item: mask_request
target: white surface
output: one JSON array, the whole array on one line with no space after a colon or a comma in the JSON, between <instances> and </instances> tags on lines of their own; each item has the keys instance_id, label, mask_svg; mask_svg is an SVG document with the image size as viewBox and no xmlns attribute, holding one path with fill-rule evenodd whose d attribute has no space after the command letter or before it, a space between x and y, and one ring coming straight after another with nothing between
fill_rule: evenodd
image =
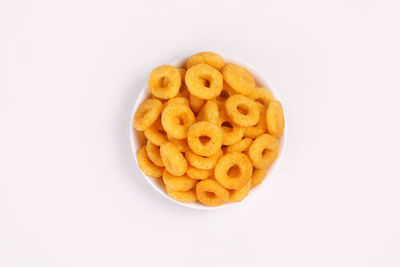
<instances>
[{"instance_id":1,"label":"white surface","mask_svg":"<svg viewBox=\"0 0 400 267\"><path fill-rule=\"evenodd\" d=\"M400 266L400 201L399 140L400 88L399 73L400 51L398 1L229 1L195 1L97 1L91 0L53 1L1 0L0 8L0 266L279 266L350 266ZM236 56L262 70L278 90L285 105L289 128L287 150L273 178L264 190L238 207L205 212L187 209L166 200L149 186L134 168L127 127L135 97L152 69L185 53L189 54L204 50L210 50Z\"/></svg>"},{"instance_id":2,"label":"white surface","mask_svg":"<svg viewBox=\"0 0 400 267\"><path fill-rule=\"evenodd\" d=\"M135 164L137 171L141 173L143 178L158 192L166 198L175 203L185 207L202 210L214 210L224 208L230 206L242 205L242 203L226 203L222 205L214 207L206 206L198 202L192 203L184 203L171 198L165 191L165 187L160 183L160 179L155 179L149 176L146 176L140 169L135 156ZM143 102L146 99L150 96L150 91L146 83L138 90L140 90L136 98L131 115L131 122L129 125L130 137L132 150L134 155L136 154L140 147L145 145L145 140L142 134L134 129L133 123L134 117L138 108ZM275 98L276 99L281 101L278 92L264 74L255 69L252 65L237 58L220 53L220 54L224 59L226 63L234 63L246 68L251 73L255 80L257 86L262 86L271 91ZM284 154L286 143L286 128L283 135L279 139L280 143L279 154L276 160L268 169L268 171L265 177L266 182L263 183L251 190L251 194L243 201L246 201L257 193L255 192L260 192L268 183L271 179L277 168L279 168L279 164ZM169 64L178 67L184 66L188 56L181 56L180 58L168 63Z\"/></svg>"}]
</instances>

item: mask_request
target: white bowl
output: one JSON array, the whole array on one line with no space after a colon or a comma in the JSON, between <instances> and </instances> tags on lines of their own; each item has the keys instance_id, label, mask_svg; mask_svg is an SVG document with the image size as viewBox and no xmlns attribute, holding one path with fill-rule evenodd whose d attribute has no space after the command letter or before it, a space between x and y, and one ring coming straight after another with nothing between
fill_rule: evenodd
<instances>
[{"instance_id":1,"label":"white bowl","mask_svg":"<svg viewBox=\"0 0 400 267\"><path fill-rule=\"evenodd\" d=\"M136 156L136 153L141 146L145 144L145 139L142 133L137 132L133 127L133 119L137 109L143 101L150 96L150 91L146 83L141 89L134 104L131 117L130 134L131 145L135 160L136 166L143 176L156 191L171 201L180 205L188 208L204 210L213 210L224 207L238 205L241 203L228 203L215 207L206 206L197 202L195 203L186 203L180 202L168 196L165 190L160 178L153 178L145 175L139 167ZM263 86L271 91L276 99L280 100L279 96L267 78L263 74L256 70L253 66L235 58L230 56L222 55L224 59L227 63L233 63L245 67L254 77L258 86ZM259 185L251 190L248 196L245 200L254 195L258 191L262 189L271 178L281 159L285 148L286 136L286 127L283 135L280 139L280 151L276 160L269 168L263 182ZM178 67L183 67L187 59L187 58L182 59L171 62L170 65Z\"/></svg>"}]
</instances>

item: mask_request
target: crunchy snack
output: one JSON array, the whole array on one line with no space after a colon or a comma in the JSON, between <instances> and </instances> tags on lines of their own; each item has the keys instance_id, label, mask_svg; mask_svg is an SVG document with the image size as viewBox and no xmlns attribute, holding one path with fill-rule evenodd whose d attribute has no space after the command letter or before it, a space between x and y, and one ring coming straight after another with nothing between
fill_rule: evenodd
<instances>
[{"instance_id":1,"label":"crunchy snack","mask_svg":"<svg viewBox=\"0 0 400 267\"><path fill-rule=\"evenodd\" d=\"M208 100L205 105L204 105L200 111L197 116L197 120L200 121L204 121L212 123L218 125L219 123L219 113L218 106L216 102L211 100Z\"/></svg>"},{"instance_id":2,"label":"crunchy snack","mask_svg":"<svg viewBox=\"0 0 400 267\"><path fill-rule=\"evenodd\" d=\"M199 180L203 180L209 177L213 174L213 170L204 170L196 168L192 166L188 166L188 169L186 173L190 178Z\"/></svg>"},{"instance_id":3,"label":"crunchy snack","mask_svg":"<svg viewBox=\"0 0 400 267\"><path fill-rule=\"evenodd\" d=\"M189 177L185 175L181 176L176 176L170 173L166 170L164 170L163 177L163 181L167 187L168 187L173 190L178 191L185 191L189 190L195 186L197 182L197 180L190 178Z\"/></svg>"},{"instance_id":4,"label":"crunchy snack","mask_svg":"<svg viewBox=\"0 0 400 267\"><path fill-rule=\"evenodd\" d=\"M214 68L220 71L222 70L225 65L225 62L223 58L219 55L215 53L211 52L201 52L191 56L188 60L186 64L186 68L189 69L193 66L197 64L203 63L209 65Z\"/></svg>"},{"instance_id":5,"label":"crunchy snack","mask_svg":"<svg viewBox=\"0 0 400 267\"><path fill-rule=\"evenodd\" d=\"M185 82L187 86L190 93L195 96L199 97L199 98L208 100L217 97L221 92L223 85L223 78L221 73L217 69L205 64L201 63L194 66L187 70L185 78Z\"/></svg>"},{"instance_id":6,"label":"crunchy snack","mask_svg":"<svg viewBox=\"0 0 400 267\"><path fill-rule=\"evenodd\" d=\"M267 171L267 169L258 169L254 168L251 180L251 188L252 188L258 185L262 182L266 175Z\"/></svg>"},{"instance_id":7,"label":"crunchy snack","mask_svg":"<svg viewBox=\"0 0 400 267\"><path fill-rule=\"evenodd\" d=\"M214 180L212 179L207 179L201 181L197 183L196 188L197 199L202 203L209 206L218 206L228 201L229 199L229 192L223 187Z\"/></svg>"},{"instance_id":8,"label":"crunchy snack","mask_svg":"<svg viewBox=\"0 0 400 267\"><path fill-rule=\"evenodd\" d=\"M164 168L156 166L156 165L152 163L148 157L145 146L142 146L138 151L136 157L137 155L137 160L140 168L146 175L157 178L162 176Z\"/></svg>"},{"instance_id":9,"label":"crunchy snack","mask_svg":"<svg viewBox=\"0 0 400 267\"><path fill-rule=\"evenodd\" d=\"M224 80L238 93L244 95L248 95L253 93L255 89L255 81L251 74L244 68L235 64L231 63L230 64L226 64L222 71Z\"/></svg>"},{"instance_id":10,"label":"crunchy snack","mask_svg":"<svg viewBox=\"0 0 400 267\"><path fill-rule=\"evenodd\" d=\"M284 115L281 103L274 99L272 92L258 85L250 73L243 67L230 63L226 64L221 56L212 52L200 52L190 57L184 66L180 67L165 65L156 68L151 72L148 83L151 94L138 108L133 120L134 130L143 131L145 139L136 154L138 165L145 175L157 178L164 186L166 194L175 200L186 203L198 202L208 206L217 206L229 202L240 202L250 193L251 189L260 184L266 176L269 167L276 159L279 153L279 141L284 132Z\"/></svg>"},{"instance_id":11,"label":"crunchy snack","mask_svg":"<svg viewBox=\"0 0 400 267\"><path fill-rule=\"evenodd\" d=\"M222 150L220 150L214 155L210 157L204 157L196 154L190 150L189 150L185 153L186 159L192 166L193 166L199 169L206 170L210 170L214 168L218 160L223 154Z\"/></svg>"},{"instance_id":12,"label":"crunchy snack","mask_svg":"<svg viewBox=\"0 0 400 267\"><path fill-rule=\"evenodd\" d=\"M251 99L255 101L260 103L265 106L268 106L269 103L274 100L273 94L268 90L263 87L256 87L253 93L247 96Z\"/></svg>"},{"instance_id":13,"label":"crunchy snack","mask_svg":"<svg viewBox=\"0 0 400 267\"><path fill-rule=\"evenodd\" d=\"M252 165L249 159L245 154L238 152L234 152L226 154L220 158L215 167L214 174L215 178L220 184L226 188L231 189L238 189L242 187L250 180L252 172Z\"/></svg>"},{"instance_id":14,"label":"crunchy snack","mask_svg":"<svg viewBox=\"0 0 400 267\"><path fill-rule=\"evenodd\" d=\"M181 86L181 73L176 67L168 65L163 65L158 67L152 71L149 77L148 84L149 87L154 96L161 99L168 99L176 96L178 93Z\"/></svg>"},{"instance_id":15,"label":"crunchy snack","mask_svg":"<svg viewBox=\"0 0 400 267\"><path fill-rule=\"evenodd\" d=\"M156 121L160 114L162 110L162 102L156 99L147 99L140 105L134 117L134 125L135 129L139 131L143 131L147 129L149 127Z\"/></svg>"},{"instance_id":16,"label":"crunchy snack","mask_svg":"<svg viewBox=\"0 0 400 267\"><path fill-rule=\"evenodd\" d=\"M148 139L146 146L146 151L149 159L156 165L160 167L164 167L164 165L161 158L160 152L160 148L161 147L157 146L150 141Z\"/></svg>"},{"instance_id":17,"label":"crunchy snack","mask_svg":"<svg viewBox=\"0 0 400 267\"><path fill-rule=\"evenodd\" d=\"M226 153L237 152L242 152L248 149L253 141L251 138L245 138L227 147L226 152Z\"/></svg>"},{"instance_id":18,"label":"crunchy snack","mask_svg":"<svg viewBox=\"0 0 400 267\"><path fill-rule=\"evenodd\" d=\"M221 110L219 111L220 119L220 125L223 131L223 145L231 145L239 141L243 138L245 132L245 128L237 125L233 123L226 113L226 111L225 110Z\"/></svg>"},{"instance_id":19,"label":"crunchy snack","mask_svg":"<svg viewBox=\"0 0 400 267\"><path fill-rule=\"evenodd\" d=\"M279 141L274 137L268 134L263 134L255 139L248 150L248 154L254 166L255 167L261 169L265 169L269 167L276 159L278 155L279 151Z\"/></svg>"},{"instance_id":20,"label":"crunchy snack","mask_svg":"<svg viewBox=\"0 0 400 267\"><path fill-rule=\"evenodd\" d=\"M183 139L187 137L187 132L190 126L195 123L196 119L192 111L188 106L180 104L170 104L165 107L162 113L161 119L162 125L165 130L170 137L177 139Z\"/></svg>"},{"instance_id":21,"label":"crunchy snack","mask_svg":"<svg viewBox=\"0 0 400 267\"><path fill-rule=\"evenodd\" d=\"M246 127L254 126L258 122L260 118L260 114L259 109L256 103L252 100L243 95L237 94L228 98L225 103L225 108L228 115L232 121L238 125Z\"/></svg>"},{"instance_id":22,"label":"crunchy snack","mask_svg":"<svg viewBox=\"0 0 400 267\"><path fill-rule=\"evenodd\" d=\"M275 100L271 102L270 101L266 114L266 119L268 131L271 135L275 137L279 137L282 136L284 129L284 123L285 125L284 118L283 109L281 104L279 101Z\"/></svg>"},{"instance_id":23,"label":"crunchy snack","mask_svg":"<svg viewBox=\"0 0 400 267\"><path fill-rule=\"evenodd\" d=\"M183 176L187 170L187 163L181 152L179 151L178 147L174 144L170 142L166 142L161 145L160 149L160 153L162 161L166 169L172 174L176 176Z\"/></svg>"},{"instance_id":24,"label":"crunchy snack","mask_svg":"<svg viewBox=\"0 0 400 267\"><path fill-rule=\"evenodd\" d=\"M161 146L161 144L167 141L167 137L166 132L165 133L163 126L162 128L161 120L159 117L151 126L144 131L144 134L147 139L154 144L158 146Z\"/></svg>"},{"instance_id":25,"label":"crunchy snack","mask_svg":"<svg viewBox=\"0 0 400 267\"><path fill-rule=\"evenodd\" d=\"M232 190L230 192L229 201L232 202L239 202L243 200L248 194L251 188L251 186L252 182L250 178L249 181L242 187L238 189Z\"/></svg>"},{"instance_id":26,"label":"crunchy snack","mask_svg":"<svg viewBox=\"0 0 400 267\"><path fill-rule=\"evenodd\" d=\"M211 156L217 153L221 149L223 138L223 133L221 128L216 125L209 122L201 121L194 124L190 127L188 131L187 138L188 144L192 151L199 155L204 156Z\"/></svg>"},{"instance_id":27,"label":"crunchy snack","mask_svg":"<svg viewBox=\"0 0 400 267\"><path fill-rule=\"evenodd\" d=\"M173 190L167 186L166 187L166 191L169 196L176 200L181 201L179 202L189 203L196 202L197 200L196 192L195 188L193 188L187 191L177 191Z\"/></svg>"}]
</instances>

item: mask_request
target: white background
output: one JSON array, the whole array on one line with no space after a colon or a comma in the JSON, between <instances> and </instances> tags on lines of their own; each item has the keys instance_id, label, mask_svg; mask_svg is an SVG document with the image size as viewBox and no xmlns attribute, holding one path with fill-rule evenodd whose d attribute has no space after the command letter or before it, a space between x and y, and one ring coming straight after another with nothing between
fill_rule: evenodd
<instances>
[{"instance_id":1,"label":"white background","mask_svg":"<svg viewBox=\"0 0 400 267\"><path fill-rule=\"evenodd\" d=\"M400 72L399 2L371 0L305 1L106 1L84 0L55 1L0 0L0 266L275 266L335 267L340 266L400 266L400 102ZM136 96L153 68L204 49L229 54L250 63L266 74L278 91L286 110L288 138L286 153L270 182L252 198L237 207L214 211L197 211L181 207L165 199L150 187L136 169L129 143L130 112Z\"/></svg>"}]
</instances>

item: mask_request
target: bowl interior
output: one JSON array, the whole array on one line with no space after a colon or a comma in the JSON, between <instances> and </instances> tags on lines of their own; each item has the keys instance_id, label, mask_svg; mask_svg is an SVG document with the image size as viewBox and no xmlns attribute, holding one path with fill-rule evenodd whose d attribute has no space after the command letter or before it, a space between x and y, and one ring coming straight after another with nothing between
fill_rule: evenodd
<instances>
[{"instance_id":1,"label":"bowl interior","mask_svg":"<svg viewBox=\"0 0 400 267\"><path fill-rule=\"evenodd\" d=\"M216 209L236 205L240 203L228 203L215 207L211 207L205 206L199 203L182 203L170 197L166 194L164 186L160 178L153 178L145 175L140 169L137 162L136 155L137 150L142 146L145 145L145 138L142 132L136 131L133 127L133 117L141 103L151 95L148 87L146 83L140 90L133 108L131 119L130 132L131 145L135 160L136 165L140 172L153 188L166 198L182 206L195 209L204 209L202 210ZM281 100L273 87L263 74L259 72L252 66L231 56L221 55L227 63L234 63L244 67L252 74L256 81L257 86L261 86L269 89L277 100ZM259 185L251 190L249 194L243 201L255 194L258 191L269 181L282 156L285 147L286 135L286 126L284 132L284 133L280 139L280 151L277 159L269 168L263 182ZM178 67L183 67L187 59L186 58L175 61L169 64Z\"/></svg>"}]
</instances>

